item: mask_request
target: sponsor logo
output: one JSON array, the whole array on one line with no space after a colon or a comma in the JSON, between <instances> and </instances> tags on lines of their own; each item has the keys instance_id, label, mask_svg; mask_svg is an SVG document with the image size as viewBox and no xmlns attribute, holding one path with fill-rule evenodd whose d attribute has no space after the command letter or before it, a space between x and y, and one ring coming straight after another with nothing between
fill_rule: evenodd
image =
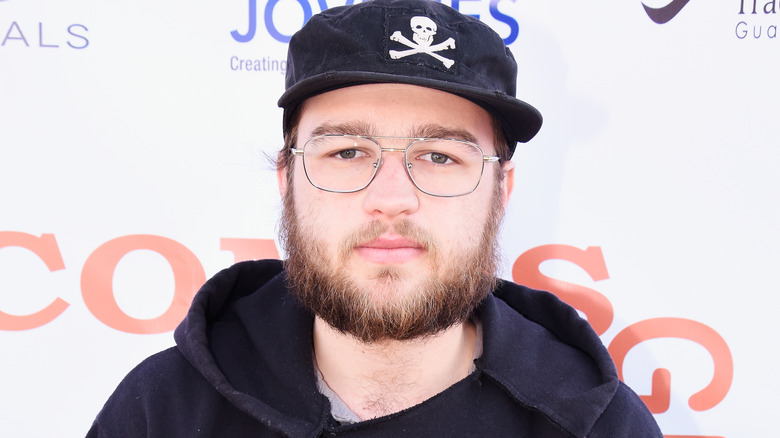
<instances>
[{"instance_id":1,"label":"sponsor logo","mask_svg":"<svg viewBox=\"0 0 780 438\"><path fill-rule=\"evenodd\" d=\"M734 30L736 38L743 40L749 39L760 40L776 40L778 23L777 13L780 8L780 0L739 0L739 6L738 15L740 20L736 25Z\"/></svg>"},{"instance_id":2,"label":"sponsor logo","mask_svg":"<svg viewBox=\"0 0 780 438\"><path fill-rule=\"evenodd\" d=\"M89 40L87 36L88 30L87 26L80 24L61 25L53 26L39 19L27 20L15 20L7 21L0 18L0 48L38 48L55 49L59 48L84 49L89 46ZM0 0L1 3L9 0Z\"/></svg>"},{"instance_id":3,"label":"sponsor logo","mask_svg":"<svg viewBox=\"0 0 780 438\"><path fill-rule=\"evenodd\" d=\"M205 271L198 257L182 243L163 236L137 234L113 238L98 246L82 264L79 284L62 284L63 288L80 289L84 305L92 316L110 328L126 333L141 334L165 333L174 329L185 315L197 288L206 281ZM654 317L629 324L621 329L607 345L622 380L625 370L631 367L627 358L629 351L645 343L664 338L684 339L703 348L712 359L713 369L709 382L688 398L688 407L695 412L709 410L720 404L728 395L733 382L735 363L728 343L714 328L695 320L677 317ZM582 269L596 283L610 279L606 258L600 246L592 246L584 249L570 245L550 244L529 249L517 257L512 267L512 280L536 289L548 290L583 313L597 334L602 337L615 321L616 312L609 298L595 289L548 276L540 267L547 262L570 263ZM150 251L159 255L167 262L174 279L173 299L145 305L156 315L148 319L130 315L119 306L115 292L114 274L124 256L137 251ZM0 249L15 247L31 253L30 263L42 265L51 272L74 268L73 263L65 263L65 254L54 234L37 235L16 231L0 231ZM0 309L0 332L18 332L37 329L53 321L69 310L71 304L56 295L45 305L27 314L10 314ZM640 377L651 382L650 394L640 394L640 398L654 415L669 412L671 399L682 396L679 380L672 379L672 370L660 367ZM220 238L219 249L233 253L234 262L266 258L280 258L273 239ZM677 437L706 438L703 436L673 435Z\"/></svg>"},{"instance_id":4,"label":"sponsor logo","mask_svg":"<svg viewBox=\"0 0 780 438\"><path fill-rule=\"evenodd\" d=\"M513 3L517 0L469 0L468 11L461 11L482 20L481 14L471 12L487 6L487 14L483 14L492 22L497 22L496 29L499 33L509 33L503 38L507 45L513 43L519 35L519 25L515 18L502 12L499 7L504 1ZM292 35L279 30L275 21L275 13L282 0L267 0L262 12L263 24L267 33L275 40L284 43L288 43ZM248 0L248 24L230 32L231 36L236 42L245 43L253 40L258 30L258 0ZM347 0L343 3L336 3L340 0L296 0L292 2L302 15L301 26L307 22L315 12L314 4L319 12L334 6L355 4L355 0ZM451 5L454 9L461 10L461 0L451 0ZM282 6L289 7L288 3ZM245 31L237 29L247 29Z\"/></svg>"},{"instance_id":5,"label":"sponsor logo","mask_svg":"<svg viewBox=\"0 0 780 438\"><path fill-rule=\"evenodd\" d=\"M688 4L689 0L672 0L672 2L665 6L660 8L652 8L643 3L642 4L649 18L656 23L661 24L667 23L672 19Z\"/></svg>"},{"instance_id":6,"label":"sponsor logo","mask_svg":"<svg viewBox=\"0 0 780 438\"><path fill-rule=\"evenodd\" d=\"M231 38L238 43L249 43L264 32L275 41L284 44L288 43L293 33L302 26L315 14L335 6L351 5L361 0L260 0L247 0L247 15L243 17L241 24L229 32ZM482 20L495 29L503 38L508 46L517 40L519 33L519 25L516 19L500 10L506 8L503 3L514 3L518 0L450 0L449 5L463 13ZM393 53L400 59L410 56L419 58L419 54L427 58L448 70L454 61L439 51L452 49L443 45L447 40L439 44L418 43L413 37L420 32L408 33L412 24L407 21L404 28L393 29L403 31L398 38L392 40L397 46ZM286 59L276 58L264 54L249 56L233 55L226 61L232 71L256 72L274 72L286 74Z\"/></svg>"},{"instance_id":7,"label":"sponsor logo","mask_svg":"<svg viewBox=\"0 0 780 438\"><path fill-rule=\"evenodd\" d=\"M778 35L778 11L780 7L780 0L734 0L739 2L737 12L739 20L733 28L734 35L741 40L776 40ZM664 7L655 8L642 4L649 18L654 22L660 24L667 23L677 16L690 0L673 0Z\"/></svg>"},{"instance_id":8,"label":"sponsor logo","mask_svg":"<svg viewBox=\"0 0 780 438\"><path fill-rule=\"evenodd\" d=\"M55 48L85 49L89 46L88 27L82 24L73 24L53 28L44 22L28 23L17 21L12 21L7 24L0 23L0 30L2 37L0 41L0 47Z\"/></svg>"},{"instance_id":9,"label":"sponsor logo","mask_svg":"<svg viewBox=\"0 0 780 438\"><path fill-rule=\"evenodd\" d=\"M629 351L643 343L665 338L676 338L691 341L701 347L710 355L713 364L712 379L687 399L690 411L699 412L714 408L726 398L733 382L735 364L730 348L726 341L716 330L705 324L692 319L673 317L656 317L629 324L619 332L608 344L608 350L615 363L619 377L623 380ZM616 313L609 298L592 288L550 277L541 271L542 264L553 261L571 263L580 267L596 282L609 279L608 265L601 248L597 246L584 249L568 245L550 244L529 249L516 259L512 268L512 278L515 282L535 289L548 290L584 314L596 333L602 337L613 324ZM650 393L638 395L654 415L670 411L672 398L682 397L678 380L672 379L672 371L663 367L659 367L642 377L650 382ZM666 435L666 437L689 438L719 438L714 436L694 435Z\"/></svg>"},{"instance_id":10,"label":"sponsor logo","mask_svg":"<svg viewBox=\"0 0 780 438\"><path fill-rule=\"evenodd\" d=\"M277 72L283 75L286 73L286 67L287 61L283 59L275 59L267 56L259 58L243 58L235 55L230 57L229 61L231 70L235 71L258 72Z\"/></svg>"}]
</instances>

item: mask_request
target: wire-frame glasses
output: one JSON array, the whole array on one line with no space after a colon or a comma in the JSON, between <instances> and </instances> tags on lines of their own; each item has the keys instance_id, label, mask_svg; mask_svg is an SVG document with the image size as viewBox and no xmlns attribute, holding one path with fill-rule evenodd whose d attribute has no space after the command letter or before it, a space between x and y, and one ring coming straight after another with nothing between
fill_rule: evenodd
<instances>
[{"instance_id":1,"label":"wire-frame glasses","mask_svg":"<svg viewBox=\"0 0 780 438\"><path fill-rule=\"evenodd\" d=\"M429 195L443 197L452 197L465 195L474 191L480 182L485 163L498 162L499 156L486 155L476 143L459 139L349 135L345 134L326 134L312 137L304 143L303 148L292 148L291 153L302 156L305 173L310 183L321 190L339 193L359 192L370 184L381 166L383 152L404 152L404 166L410 179L419 190ZM383 148L378 140L397 140L409 142L402 148Z\"/></svg>"}]
</instances>

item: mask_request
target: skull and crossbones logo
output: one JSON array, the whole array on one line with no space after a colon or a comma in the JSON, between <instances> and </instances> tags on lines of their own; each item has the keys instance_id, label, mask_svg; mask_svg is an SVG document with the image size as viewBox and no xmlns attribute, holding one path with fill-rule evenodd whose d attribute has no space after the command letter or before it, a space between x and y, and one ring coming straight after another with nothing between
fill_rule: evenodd
<instances>
[{"instance_id":1,"label":"skull and crossbones logo","mask_svg":"<svg viewBox=\"0 0 780 438\"><path fill-rule=\"evenodd\" d=\"M390 40L398 42L410 48L409 49L400 51L396 50L389 50L389 54L392 59L398 59L415 54L426 54L438 60L448 69L454 64L454 60L442 56L435 52L455 48L455 39L449 38L443 42L437 44L433 44L434 35L436 35L438 28L436 24L430 18L423 16L416 16L411 18L410 22L410 26L413 32L413 41L403 36L400 31L396 31L390 36Z\"/></svg>"}]
</instances>

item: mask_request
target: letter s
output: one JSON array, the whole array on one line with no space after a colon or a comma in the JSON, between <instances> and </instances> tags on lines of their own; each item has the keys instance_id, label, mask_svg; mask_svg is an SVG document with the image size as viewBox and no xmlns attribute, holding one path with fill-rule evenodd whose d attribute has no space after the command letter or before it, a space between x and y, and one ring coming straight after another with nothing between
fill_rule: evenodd
<instances>
[{"instance_id":1,"label":"letter s","mask_svg":"<svg viewBox=\"0 0 780 438\"><path fill-rule=\"evenodd\" d=\"M39 237L29 234L20 232L2 231L0 235L0 248L16 246L30 250L40 258L51 272L64 269L65 266L54 235L50 234L43 234ZM0 311L0 330L19 331L39 327L55 319L69 306L67 302L58 297L47 307L33 314L21 316L8 314Z\"/></svg>"},{"instance_id":2,"label":"letter s","mask_svg":"<svg viewBox=\"0 0 780 438\"><path fill-rule=\"evenodd\" d=\"M571 262L584 269L595 282L609 278L602 251L599 247L589 247L584 251L575 247L564 245L544 245L529 250L519 256L512 267L512 276L514 281L532 288L550 291L569 304L584 313L595 332L599 335L603 334L612 323L614 314L612 306L608 299L597 291L578 285L550 278L542 274L539 270L541 263L547 260L559 259Z\"/></svg>"},{"instance_id":3,"label":"letter s","mask_svg":"<svg viewBox=\"0 0 780 438\"><path fill-rule=\"evenodd\" d=\"M508 37L504 39L504 44L509 45L514 42L517 38L519 34L519 26L517 22L514 18L499 11L498 6L499 0L491 0L490 2L489 9L491 16L497 20L504 23L508 25L510 29L510 33ZM516 0L510 0L514 3Z\"/></svg>"},{"instance_id":4,"label":"letter s","mask_svg":"<svg viewBox=\"0 0 780 438\"><path fill-rule=\"evenodd\" d=\"M703 346L712 356L714 363L714 374L712 380L705 388L689 397L689 406L696 411L711 409L723 400L729 391L733 377L733 361L731 353L725 340L713 329L699 322L686 319L670 318L656 318L638 322L622 330L609 345L608 350L616 365L619 378L623 380L623 366L626 355L634 347L644 341L657 338L679 338L693 341ZM662 413L669 409L671 394L671 374L668 369L660 368L652 373L652 393L648 396L640 396L652 413Z\"/></svg>"},{"instance_id":5,"label":"letter s","mask_svg":"<svg viewBox=\"0 0 780 438\"><path fill-rule=\"evenodd\" d=\"M68 26L67 30L70 35L74 36L83 40L84 41L83 45L79 46L73 45L68 40L67 44L71 47L75 49L83 49L89 46L89 40L85 36L74 33L73 30L74 27L78 27L82 28L85 32L89 30L86 27L80 24L73 24Z\"/></svg>"}]
</instances>

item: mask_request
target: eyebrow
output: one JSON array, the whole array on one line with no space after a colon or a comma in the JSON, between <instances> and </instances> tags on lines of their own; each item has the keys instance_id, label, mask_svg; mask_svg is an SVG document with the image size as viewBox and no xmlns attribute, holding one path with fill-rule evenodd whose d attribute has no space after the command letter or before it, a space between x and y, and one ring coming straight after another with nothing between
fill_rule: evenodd
<instances>
[{"instance_id":1,"label":"eyebrow","mask_svg":"<svg viewBox=\"0 0 780 438\"><path fill-rule=\"evenodd\" d=\"M374 125L370 123L358 121L350 122L336 124L323 124L311 131L311 136L334 134L354 135L369 136L376 135Z\"/></svg>"},{"instance_id":2,"label":"eyebrow","mask_svg":"<svg viewBox=\"0 0 780 438\"><path fill-rule=\"evenodd\" d=\"M423 124L413 126L409 132L408 138L447 138L464 140L477 144L476 136L467 130L459 128L446 127L438 124ZM334 134L370 136L378 136L375 125L369 122L357 121L335 124L325 123L312 130L311 136Z\"/></svg>"},{"instance_id":3,"label":"eyebrow","mask_svg":"<svg viewBox=\"0 0 780 438\"><path fill-rule=\"evenodd\" d=\"M435 138L444 138L464 140L477 144L476 136L467 130L460 128L452 128L443 126L436 124L423 124L415 127L412 132L414 137Z\"/></svg>"}]
</instances>

